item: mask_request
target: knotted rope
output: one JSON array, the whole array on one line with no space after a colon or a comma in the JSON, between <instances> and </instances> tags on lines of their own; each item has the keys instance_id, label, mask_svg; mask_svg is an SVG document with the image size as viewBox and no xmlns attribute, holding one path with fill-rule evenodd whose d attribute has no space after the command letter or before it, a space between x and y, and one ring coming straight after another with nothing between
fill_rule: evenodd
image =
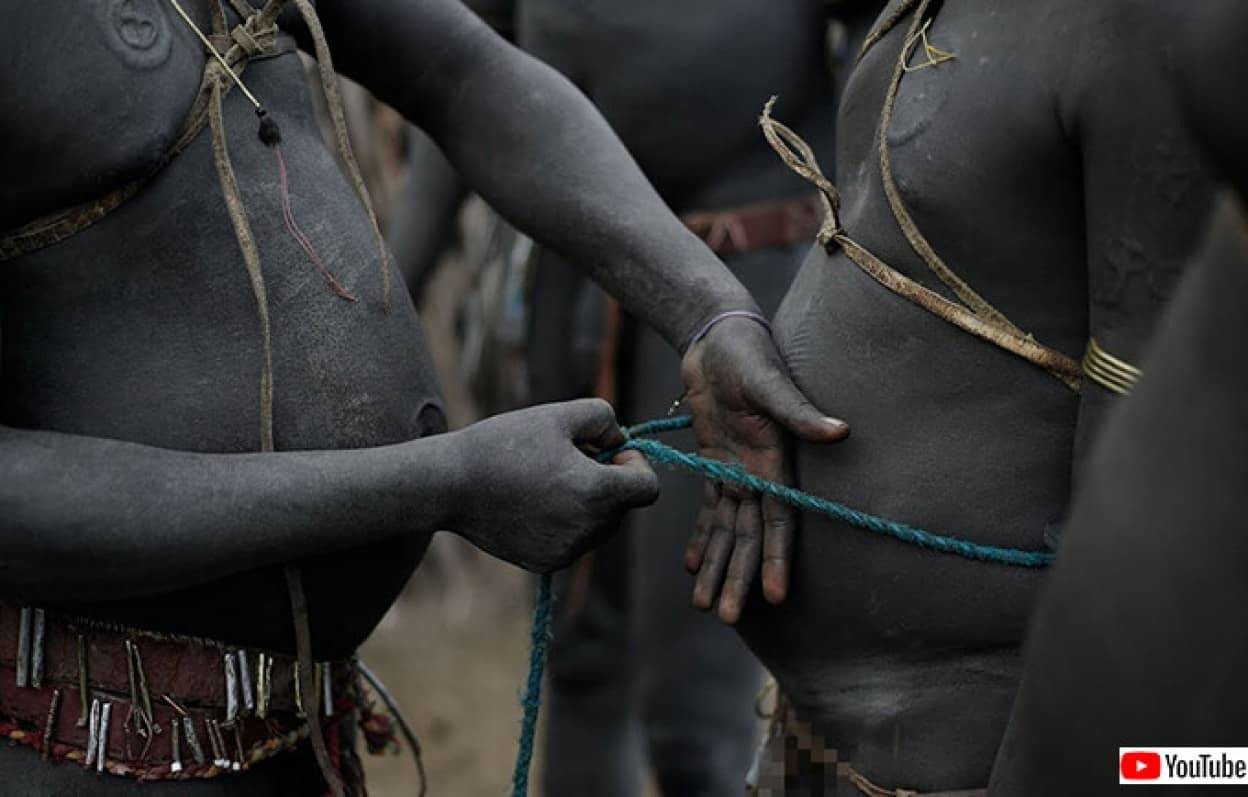
<instances>
[{"instance_id":1,"label":"knotted rope","mask_svg":"<svg viewBox=\"0 0 1248 797\"><path fill-rule=\"evenodd\" d=\"M638 450L653 463L683 468L714 482L735 484L756 493L773 497L800 509L820 514L867 531L935 552L954 555L972 560L1017 567L1038 568L1047 566L1053 561L1054 553L981 544L956 536L939 534L877 516L749 473L741 466L681 451L646 436L692 427L691 416L679 416L651 421L625 429L627 441L617 448L600 453L596 458L601 462L608 462L621 451ZM522 699L523 711L519 747L513 779L513 797L526 797L541 695L541 687L550 632L551 604L551 576L545 573L540 578L531 636L531 649L526 689Z\"/></svg>"}]
</instances>

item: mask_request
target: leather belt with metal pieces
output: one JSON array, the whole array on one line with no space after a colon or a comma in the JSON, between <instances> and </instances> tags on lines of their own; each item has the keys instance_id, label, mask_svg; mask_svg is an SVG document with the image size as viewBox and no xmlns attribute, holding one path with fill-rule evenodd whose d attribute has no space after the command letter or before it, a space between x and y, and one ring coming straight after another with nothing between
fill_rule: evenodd
<instances>
[{"instance_id":1,"label":"leather belt with metal pieces","mask_svg":"<svg viewBox=\"0 0 1248 797\"><path fill-rule=\"evenodd\" d=\"M95 771L147 780L209 778L231 772L240 772L295 745L307 736L306 709L299 697L297 662L293 657L243 649L208 640L168 636L60 616L49 610L0 604L0 737L36 748L44 760L72 761ZM353 664L321 662L314 667L323 725L353 708L355 673Z\"/></svg>"}]
</instances>

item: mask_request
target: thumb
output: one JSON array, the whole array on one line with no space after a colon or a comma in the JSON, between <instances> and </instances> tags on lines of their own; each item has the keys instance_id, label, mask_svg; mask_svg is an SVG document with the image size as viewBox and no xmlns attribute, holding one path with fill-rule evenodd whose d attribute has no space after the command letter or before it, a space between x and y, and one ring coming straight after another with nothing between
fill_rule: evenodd
<instances>
[{"instance_id":1,"label":"thumb","mask_svg":"<svg viewBox=\"0 0 1248 797\"><path fill-rule=\"evenodd\" d=\"M766 390L750 391L749 396L756 409L770 416L799 438L811 443L827 443L840 441L848 437L851 428L845 421L828 415L819 410L793 383L787 375L777 373L766 382Z\"/></svg>"},{"instance_id":2,"label":"thumb","mask_svg":"<svg viewBox=\"0 0 1248 797\"><path fill-rule=\"evenodd\" d=\"M564 428L577 445L588 445L600 450L615 448L623 443L626 439L615 417L613 409L609 403L599 398L589 398L570 401L556 406L561 410Z\"/></svg>"},{"instance_id":3,"label":"thumb","mask_svg":"<svg viewBox=\"0 0 1248 797\"><path fill-rule=\"evenodd\" d=\"M659 495L659 480L653 469L641 453L634 450L627 450L619 453L612 459L611 464L599 466L600 490L622 509L628 509L649 505L655 502Z\"/></svg>"}]
</instances>

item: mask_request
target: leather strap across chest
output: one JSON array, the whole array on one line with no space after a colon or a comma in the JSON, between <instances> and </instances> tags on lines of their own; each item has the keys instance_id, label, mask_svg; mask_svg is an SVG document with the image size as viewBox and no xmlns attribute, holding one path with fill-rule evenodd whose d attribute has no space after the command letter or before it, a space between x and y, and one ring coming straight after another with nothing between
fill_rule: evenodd
<instances>
[{"instance_id":1,"label":"leather strap across chest","mask_svg":"<svg viewBox=\"0 0 1248 797\"><path fill-rule=\"evenodd\" d=\"M135 195L189 146L209 122L209 105L213 87L221 82L220 66L212 59L208 59L191 107L171 145L150 172L96 199L43 216L20 227L0 234L0 261L10 260L52 245L70 237L99 221ZM214 0L211 4L214 31L213 42L236 73L241 73L250 61L272 57L296 50L293 38L277 31L276 18L284 2L271 2L259 12L249 8L243 16L244 22L227 33L224 12ZM227 94L232 87L226 80L221 90ZM237 9L242 5L241 0L230 0Z\"/></svg>"},{"instance_id":2,"label":"leather strap across chest","mask_svg":"<svg viewBox=\"0 0 1248 797\"><path fill-rule=\"evenodd\" d=\"M775 97L766 104L759 123L767 140L791 169L815 185L821 192L826 217L816 239L826 248L839 247L850 260L883 286L968 333L1041 367L1075 391L1079 390L1083 373L1080 362L1043 344L1017 326L962 279L942 260L917 226L902 201L893 176L887 138L902 77L911 68L907 64L914 49L922 40L930 58L933 51L946 61L954 56L930 48L926 41L927 10L931 0L905 0L888 13L881 24L866 38L860 58L910 13L914 13L886 92L877 133L880 172L889 206L908 243L932 273L955 294L958 302L926 287L888 265L849 235L839 219L840 193L821 170L812 148L792 130L770 116Z\"/></svg>"}]
</instances>

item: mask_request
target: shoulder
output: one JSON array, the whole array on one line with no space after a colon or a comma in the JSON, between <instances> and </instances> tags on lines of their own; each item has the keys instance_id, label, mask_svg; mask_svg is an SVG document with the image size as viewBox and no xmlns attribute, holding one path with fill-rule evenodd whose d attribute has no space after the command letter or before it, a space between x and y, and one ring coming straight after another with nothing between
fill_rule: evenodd
<instances>
[{"instance_id":1,"label":"shoulder","mask_svg":"<svg viewBox=\"0 0 1248 797\"><path fill-rule=\"evenodd\" d=\"M1059 0L1052 4L1063 19L1061 24L1070 47L1061 93L1063 117L1077 127L1098 118L1114 117L1140 120L1158 112L1171 118L1177 112L1171 87L1175 69L1176 29L1181 20L1176 4L1145 2L1138 0L1103 0L1088 3L1081 0Z\"/></svg>"}]
</instances>

